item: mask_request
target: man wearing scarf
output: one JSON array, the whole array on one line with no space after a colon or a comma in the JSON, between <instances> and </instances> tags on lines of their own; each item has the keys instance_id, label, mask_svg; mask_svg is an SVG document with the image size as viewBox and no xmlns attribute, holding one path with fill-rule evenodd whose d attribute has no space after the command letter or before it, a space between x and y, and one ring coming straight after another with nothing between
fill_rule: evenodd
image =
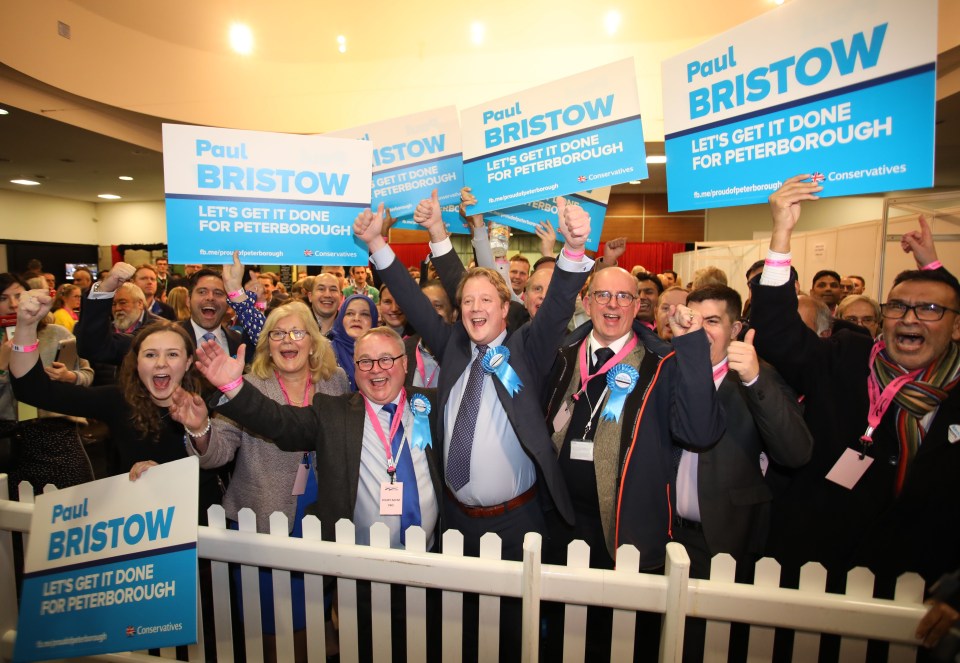
<instances>
[{"instance_id":1,"label":"man wearing scarf","mask_svg":"<svg viewBox=\"0 0 960 663\"><path fill-rule=\"evenodd\" d=\"M775 504L769 553L791 568L812 560L822 562L831 572L842 572L854 565L867 565L886 580L906 571L917 571L930 583L960 563L960 528L956 527L960 490L960 396L960 350L960 284L938 261L929 227L920 216L920 229L903 235L902 249L913 253L920 269L900 273L882 306L882 339L874 343L868 336L843 330L824 340L805 328L796 311L796 295L790 279L790 239L804 200L815 200L822 187L803 174L788 179L770 198L774 224L768 257L758 282L752 283L753 305L751 318L758 350L804 398L805 419L815 439L813 460L793 474L773 467L782 491Z\"/></svg>"}]
</instances>

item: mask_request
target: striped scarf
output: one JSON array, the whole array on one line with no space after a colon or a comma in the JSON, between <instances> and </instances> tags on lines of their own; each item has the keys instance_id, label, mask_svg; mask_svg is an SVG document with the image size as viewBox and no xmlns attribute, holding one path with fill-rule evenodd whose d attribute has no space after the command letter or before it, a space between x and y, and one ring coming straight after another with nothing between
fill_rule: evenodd
<instances>
[{"instance_id":1,"label":"striped scarf","mask_svg":"<svg viewBox=\"0 0 960 663\"><path fill-rule=\"evenodd\" d=\"M914 380L905 383L892 401L899 406L895 422L900 446L899 463L897 474L896 490L898 494L902 488L908 463L912 460L923 440L925 432L920 424L921 419L938 407L960 380L960 347L955 343L950 343L945 353L930 365ZM885 349L877 354L872 369L882 391L893 379L908 372L889 359Z\"/></svg>"}]
</instances>

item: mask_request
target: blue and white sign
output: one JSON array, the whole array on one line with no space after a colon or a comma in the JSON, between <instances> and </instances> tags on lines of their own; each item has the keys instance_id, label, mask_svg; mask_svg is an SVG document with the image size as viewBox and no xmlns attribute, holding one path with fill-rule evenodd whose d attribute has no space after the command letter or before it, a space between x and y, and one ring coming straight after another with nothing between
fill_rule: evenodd
<instances>
[{"instance_id":1,"label":"blue and white sign","mask_svg":"<svg viewBox=\"0 0 960 663\"><path fill-rule=\"evenodd\" d=\"M439 109L325 134L330 136L368 140L373 144L373 178L371 206L375 208L382 202L396 221L394 228L423 230L412 218L415 208L420 201L430 197L433 189L437 189L447 229L453 233L470 233L459 214L460 190L463 185L463 169L459 122L456 107L450 106Z\"/></svg>"},{"instance_id":2,"label":"blue and white sign","mask_svg":"<svg viewBox=\"0 0 960 663\"><path fill-rule=\"evenodd\" d=\"M794 0L662 64L669 211L763 203L786 177L809 172L825 187L819 196L837 196L933 186L937 25L936 0L876 0L866 3L855 0Z\"/></svg>"},{"instance_id":3,"label":"blue and white sign","mask_svg":"<svg viewBox=\"0 0 960 663\"><path fill-rule=\"evenodd\" d=\"M164 169L169 257L172 263L227 263L237 249L243 262L288 265L367 265L367 247L353 238L352 224L358 213L370 205L372 147L370 142L335 138L163 124Z\"/></svg>"},{"instance_id":4,"label":"blue and white sign","mask_svg":"<svg viewBox=\"0 0 960 663\"><path fill-rule=\"evenodd\" d=\"M647 171L634 61L627 59L461 111L464 170L464 178L479 202L467 210L470 214L483 213L646 177Z\"/></svg>"},{"instance_id":5,"label":"blue and white sign","mask_svg":"<svg viewBox=\"0 0 960 663\"><path fill-rule=\"evenodd\" d=\"M541 221L550 221L559 237L556 197L549 199L489 212L484 215L485 219L531 233L535 233L535 228ZM586 243L586 248L590 250L598 250L611 187L602 188L570 194L564 197L567 203L580 206L590 215L591 231Z\"/></svg>"},{"instance_id":6,"label":"blue and white sign","mask_svg":"<svg viewBox=\"0 0 960 663\"><path fill-rule=\"evenodd\" d=\"M121 475L37 496L25 562L23 590L14 654L14 661L33 661L190 644L197 641L197 518L199 466L195 457L152 467L135 482Z\"/></svg>"}]
</instances>

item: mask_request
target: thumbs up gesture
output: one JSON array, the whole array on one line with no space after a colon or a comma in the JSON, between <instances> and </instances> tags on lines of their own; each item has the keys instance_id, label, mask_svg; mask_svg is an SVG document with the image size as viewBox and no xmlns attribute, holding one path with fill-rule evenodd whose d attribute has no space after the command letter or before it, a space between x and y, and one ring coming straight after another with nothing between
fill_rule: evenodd
<instances>
[{"instance_id":1,"label":"thumbs up gesture","mask_svg":"<svg viewBox=\"0 0 960 663\"><path fill-rule=\"evenodd\" d=\"M753 343L756 330L752 329L747 332L743 341L732 341L728 348L728 354L729 368L739 374L741 382L750 383L759 376L759 361Z\"/></svg>"},{"instance_id":2,"label":"thumbs up gesture","mask_svg":"<svg viewBox=\"0 0 960 663\"><path fill-rule=\"evenodd\" d=\"M428 231L432 242L436 242L441 241L447 237L447 232L442 217L442 213L437 189L433 189L430 198L424 199L419 202L414 212L414 221Z\"/></svg>"}]
</instances>

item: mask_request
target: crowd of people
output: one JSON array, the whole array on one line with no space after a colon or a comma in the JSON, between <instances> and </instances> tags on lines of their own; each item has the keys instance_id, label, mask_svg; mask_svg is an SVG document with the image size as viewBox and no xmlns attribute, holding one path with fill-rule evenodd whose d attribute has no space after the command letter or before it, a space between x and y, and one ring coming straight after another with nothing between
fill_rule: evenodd
<instances>
[{"instance_id":1,"label":"crowd of people","mask_svg":"<svg viewBox=\"0 0 960 663\"><path fill-rule=\"evenodd\" d=\"M803 206L816 200L822 186L799 174L770 196L773 230L767 258L750 267L747 303L716 267L702 270L683 283L675 272L649 273L641 266L618 264L627 243L611 239L596 261L584 252L591 221L582 208L557 200L560 254L553 222L537 227L545 256L533 265L522 255L496 261L482 217L469 215L472 194L464 190L462 211L473 233L475 264L465 265L453 250L435 193L417 206L413 219L430 234L429 263L408 269L398 261L386 239L390 216L381 208L360 213L354 235L369 248L371 267L329 267L286 288L276 274L246 272L237 257L220 271L189 264L185 279L173 278L165 260L138 266L118 263L81 293L76 285L31 289L15 275L0 275L0 315L16 313L16 331L0 350L0 409L16 398L60 416L96 418L111 427L108 473L128 472L133 480L156 464L194 454L201 465L200 518L217 502L234 522L241 507L253 508L262 533L273 510L285 513L295 537L304 514L318 514L326 539L340 517L356 523L358 543L367 543L371 524L386 523L392 547L404 548L407 526L422 526L433 551L447 528L463 533L465 554L478 556L481 535L498 533L504 559L519 560L525 532L544 535L546 562L563 563L571 540L588 542L591 567L613 569L621 544L636 546L644 572L661 573L666 543L678 540L690 553L692 578L708 578L713 555L728 552L738 561L737 580L750 581L758 558L775 556L784 567L785 586L796 586L800 565L813 560L826 566L832 587L841 589L849 567L869 566L889 592L901 572L918 571L929 584L960 566L960 532L951 524L960 493L960 345L960 283L940 264L927 222L902 237L918 268L899 274L882 304L864 295L864 278L818 271L805 293L791 262L791 238ZM502 602L501 658L519 658L519 602ZM588 611L588 653L609 658L610 611ZM659 623L638 618L638 658L656 657ZM69 332L49 333L61 325L73 330L78 357L70 367L53 360L54 348ZM684 658L696 661L703 653L703 625L689 619ZM544 629L562 632L562 613L544 609ZM264 629L272 627L269 582L264 576ZM403 653L403 629L394 628L394 652ZM301 599L295 628L304 628Z\"/></svg>"}]
</instances>

